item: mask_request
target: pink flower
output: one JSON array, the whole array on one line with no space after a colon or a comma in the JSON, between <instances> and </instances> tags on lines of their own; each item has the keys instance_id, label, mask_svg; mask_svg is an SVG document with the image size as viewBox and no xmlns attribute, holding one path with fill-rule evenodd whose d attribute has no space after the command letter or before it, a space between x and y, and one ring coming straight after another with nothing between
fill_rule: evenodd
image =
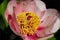
<instances>
[{"instance_id":1,"label":"pink flower","mask_svg":"<svg viewBox=\"0 0 60 40\"><path fill-rule=\"evenodd\" d=\"M26 1L28 0L18 2L14 0L12 0L8 3L5 13L5 15L4 15L6 19L9 24L12 31L17 35L22 37L23 39L24 40L47 40L45 39L49 38L53 36L53 32L54 34L60 27L59 23L60 25L60 15L59 17L60 14L57 13L59 12L55 9L47 9L45 3L39 0L30 0ZM27 27L28 27L28 28L27 29ZM29 32L29 30L30 30L30 31ZM26 32L25 33L25 31L26 31Z\"/></svg>"}]
</instances>

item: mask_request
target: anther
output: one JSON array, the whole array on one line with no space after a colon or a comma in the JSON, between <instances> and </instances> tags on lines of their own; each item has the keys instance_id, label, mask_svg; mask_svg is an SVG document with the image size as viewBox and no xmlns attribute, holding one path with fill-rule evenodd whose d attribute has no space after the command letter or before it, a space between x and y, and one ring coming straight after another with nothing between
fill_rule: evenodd
<instances>
[{"instance_id":1,"label":"anther","mask_svg":"<svg viewBox=\"0 0 60 40\"><path fill-rule=\"evenodd\" d=\"M27 20L29 20L33 17L31 16L29 16L28 15Z\"/></svg>"}]
</instances>

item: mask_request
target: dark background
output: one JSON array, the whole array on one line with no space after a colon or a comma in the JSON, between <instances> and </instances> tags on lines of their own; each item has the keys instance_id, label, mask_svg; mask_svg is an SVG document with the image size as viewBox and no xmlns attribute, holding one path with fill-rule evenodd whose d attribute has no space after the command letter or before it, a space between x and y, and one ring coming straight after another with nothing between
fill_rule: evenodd
<instances>
[{"instance_id":1,"label":"dark background","mask_svg":"<svg viewBox=\"0 0 60 40\"><path fill-rule=\"evenodd\" d=\"M23 40L21 38L13 33L9 27L8 25L8 28L6 28L3 30L0 29L0 40ZM41 0L46 3L47 8L54 8L58 10L60 13L60 0ZM55 38L58 40L60 40L60 30L58 30L56 34L55 32ZM1 23L4 27L4 23L3 25L4 21L2 16L0 16L0 25ZM4 0L0 0L0 5L3 1Z\"/></svg>"}]
</instances>

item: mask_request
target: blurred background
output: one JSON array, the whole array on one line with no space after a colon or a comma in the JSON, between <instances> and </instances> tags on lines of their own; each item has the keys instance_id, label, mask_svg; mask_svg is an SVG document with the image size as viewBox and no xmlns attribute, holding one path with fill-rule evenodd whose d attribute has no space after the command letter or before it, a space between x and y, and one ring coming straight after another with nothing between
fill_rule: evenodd
<instances>
[{"instance_id":1,"label":"blurred background","mask_svg":"<svg viewBox=\"0 0 60 40\"><path fill-rule=\"evenodd\" d=\"M9 1L10 0L0 0L0 40L21 40L23 39L13 33L8 24L7 24L5 19L4 18L4 12ZM49 8L54 8L58 10L60 13L60 0L42 0L44 3L45 1L45 3L48 9ZM55 36L47 40L60 40L60 28L55 34Z\"/></svg>"}]
</instances>

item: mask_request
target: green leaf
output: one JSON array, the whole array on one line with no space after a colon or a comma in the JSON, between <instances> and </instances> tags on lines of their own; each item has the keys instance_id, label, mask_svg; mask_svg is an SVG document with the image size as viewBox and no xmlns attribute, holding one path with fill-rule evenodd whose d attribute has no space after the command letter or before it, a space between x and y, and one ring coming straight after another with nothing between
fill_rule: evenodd
<instances>
[{"instance_id":1,"label":"green leaf","mask_svg":"<svg viewBox=\"0 0 60 40\"><path fill-rule=\"evenodd\" d=\"M8 3L8 0L5 0L1 3L0 8L0 16L2 16L4 20L4 22L6 26L7 27L8 27L8 23L6 21L4 17L4 13Z\"/></svg>"},{"instance_id":2,"label":"green leaf","mask_svg":"<svg viewBox=\"0 0 60 40\"><path fill-rule=\"evenodd\" d=\"M3 15L7 6L8 2L8 0L4 0L1 4L0 7L0 11L1 15Z\"/></svg>"},{"instance_id":3,"label":"green leaf","mask_svg":"<svg viewBox=\"0 0 60 40\"><path fill-rule=\"evenodd\" d=\"M56 40L56 38L54 37L52 37L47 40Z\"/></svg>"}]
</instances>

